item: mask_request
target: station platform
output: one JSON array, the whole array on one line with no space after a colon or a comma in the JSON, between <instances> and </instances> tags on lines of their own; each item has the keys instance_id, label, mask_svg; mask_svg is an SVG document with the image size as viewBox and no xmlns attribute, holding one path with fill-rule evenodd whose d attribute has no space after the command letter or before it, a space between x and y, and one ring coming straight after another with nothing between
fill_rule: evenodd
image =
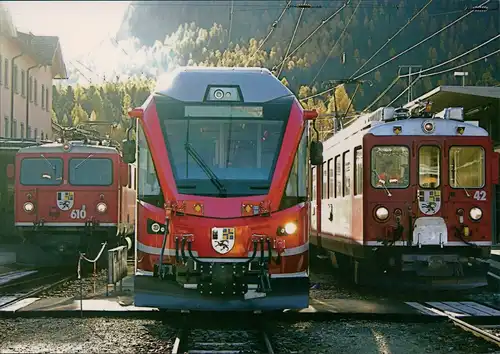
<instances>
[{"instance_id":1,"label":"station platform","mask_svg":"<svg viewBox=\"0 0 500 354\"><path fill-rule=\"evenodd\" d=\"M443 312L458 317L472 317L483 318L488 317L493 323L500 323L500 308L490 304L482 304L478 302L407 302L381 299L373 300L365 300L344 298L324 299L318 299L310 298L310 307L298 310L284 310L282 316L291 318L316 319L322 315L329 319L342 317L365 319L431 321L443 316ZM133 303L133 276L128 276L123 279L121 288L118 286L108 285L108 289L102 289L91 299L81 299L69 297L28 298L0 309L0 317L101 317L105 316L114 317L159 317L166 320L171 312L178 315L179 311L166 312L160 311L156 308L136 307Z\"/></svg>"}]
</instances>

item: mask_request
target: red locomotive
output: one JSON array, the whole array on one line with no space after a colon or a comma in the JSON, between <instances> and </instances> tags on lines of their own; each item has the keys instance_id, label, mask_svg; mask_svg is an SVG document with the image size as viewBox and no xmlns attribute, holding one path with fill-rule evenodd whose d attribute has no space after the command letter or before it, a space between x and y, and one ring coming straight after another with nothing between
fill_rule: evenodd
<instances>
[{"instance_id":1,"label":"red locomotive","mask_svg":"<svg viewBox=\"0 0 500 354\"><path fill-rule=\"evenodd\" d=\"M493 223L492 205L494 184L498 184L499 168L499 155L493 151L492 141L485 129L464 121L463 108L448 108L435 115L428 113L431 105L421 105L417 112L386 107L360 117L350 125L340 130L324 142L324 161L321 167L312 167L312 183L313 197L311 219L311 243L329 254L337 265L354 276L355 282L361 283L377 274L410 275L411 284L422 282L429 285L456 283L466 286L484 284L487 267L483 261L488 257L492 241Z\"/></svg>"},{"instance_id":2,"label":"red locomotive","mask_svg":"<svg viewBox=\"0 0 500 354\"><path fill-rule=\"evenodd\" d=\"M17 152L15 172L17 177L15 188L15 224L24 239L48 252L61 256L71 256L73 262L78 251L84 251L91 257L95 257L100 250L102 242L107 241L110 247L123 241L127 234L132 234L135 214L134 167L123 163L119 152L116 148L78 141L52 143L22 148Z\"/></svg>"},{"instance_id":3,"label":"red locomotive","mask_svg":"<svg viewBox=\"0 0 500 354\"><path fill-rule=\"evenodd\" d=\"M304 112L294 95L265 68L180 68L169 75L165 85L151 95L141 108L131 111L130 116L138 118L138 195L136 227L137 265L135 280L135 305L180 310L270 310L307 307L309 283L308 270L308 231L307 160L308 152L307 121L318 116L314 111ZM124 157L127 162L135 162L136 142L127 139L124 143ZM321 162L321 147L313 143L313 155Z\"/></svg>"}]
</instances>

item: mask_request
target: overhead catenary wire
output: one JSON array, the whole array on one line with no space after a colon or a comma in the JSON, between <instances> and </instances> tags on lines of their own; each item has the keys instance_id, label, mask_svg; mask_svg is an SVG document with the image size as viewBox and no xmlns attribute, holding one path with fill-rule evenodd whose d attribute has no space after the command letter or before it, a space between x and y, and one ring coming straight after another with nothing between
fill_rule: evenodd
<instances>
[{"instance_id":1,"label":"overhead catenary wire","mask_svg":"<svg viewBox=\"0 0 500 354\"><path fill-rule=\"evenodd\" d=\"M389 106L393 103L398 99L414 85L419 79L427 77L430 77L447 73L466 66L470 65L474 63L485 59L489 57L500 53L500 49L499 49L495 51L476 59L470 61L463 64L458 65L454 67L436 72L430 73L428 74L420 75L404 90L394 99L387 105Z\"/></svg>"},{"instance_id":2,"label":"overhead catenary wire","mask_svg":"<svg viewBox=\"0 0 500 354\"><path fill-rule=\"evenodd\" d=\"M356 13L362 0L358 0L358 5L353 12L341 33L330 50L323 63L319 70L311 82L311 86L319 75L323 69L329 59L330 55L334 52L333 51L342 38L346 31L349 25Z\"/></svg>"},{"instance_id":3,"label":"overhead catenary wire","mask_svg":"<svg viewBox=\"0 0 500 354\"><path fill-rule=\"evenodd\" d=\"M408 26L431 4L433 0L429 0L425 5L410 18L408 20L403 26L384 43L373 55L354 72L350 77L351 78L359 72L363 68L376 56L397 36Z\"/></svg>"},{"instance_id":4,"label":"overhead catenary wire","mask_svg":"<svg viewBox=\"0 0 500 354\"><path fill-rule=\"evenodd\" d=\"M449 24L430 35L426 37L417 43L398 54L380 64L369 70L357 76L352 80L356 80L374 71L392 61L412 50L450 27L468 16L472 13L477 11L474 9L469 11L465 14L460 17ZM310 96L300 99L300 101L304 101L315 97L323 95L332 91L338 87L336 86L320 92ZM487 0L478 6L484 6L492 0Z\"/></svg>"},{"instance_id":5,"label":"overhead catenary wire","mask_svg":"<svg viewBox=\"0 0 500 354\"><path fill-rule=\"evenodd\" d=\"M345 3L332 14L327 18L323 20L300 44L283 59L283 62L287 60L301 48L318 30L325 25L332 19L353 0L349 0ZM281 65L282 63L278 64Z\"/></svg>"},{"instance_id":6,"label":"overhead catenary wire","mask_svg":"<svg viewBox=\"0 0 500 354\"><path fill-rule=\"evenodd\" d=\"M259 52L270 37L274 31L284 15L286 11L290 8L291 2L293 0L288 0L287 3L280 14L276 20L272 23L270 31L268 33L255 52L254 52L250 58L251 59Z\"/></svg>"},{"instance_id":7,"label":"overhead catenary wire","mask_svg":"<svg viewBox=\"0 0 500 354\"><path fill-rule=\"evenodd\" d=\"M294 39L295 39L296 34L305 8L301 8L301 10L298 18L292 35L285 55L285 59L287 57ZM285 64L285 60L284 59L282 63L281 63L279 71L277 75L276 76L278 79L281 74ZM306 4L307 0L304 0L304 5Z\"/></svg>"},{"instance_id":8,"label":"overhead catenary wire","mask_svg":"<svg viewBox=\"0 0 500 354\"><path fill-rule=\"evenodd\" d=\"M460 58L482 47L499 38L500 38L500 34L499 34L495 36L482 43L459 55L441 63L431 67L427 68L415 73L415 74L422 73L430 71L447 64ZM404 74L406 75L401 75L398 77L403 78L408 77L414 74Z\"/></svg>"},{"instance_id":9,"label":"overhead catenary wire","mask_svg":"<svg viewBox=\"0 0 500 354\"><path fill-rule=\"evenodd\" d=\"M458 59L482 47L496 39L500 38L500 34L493 37L479 45L476 46L461 54L443 62L425 69L422 69L411 75L418 75L418 79L421 77L434 76L434 73L431 73L431 75L422 75L423 73L428 72ZM403 75L398 75L390 85L371 103L362 111L367 111L376 103L396 84L399 79L409 77L411 74L407 74ZM455 69L446 69L445 72L450 71ZM403 93L407 91L406 89Z\"/></svg>"}]
</instances>

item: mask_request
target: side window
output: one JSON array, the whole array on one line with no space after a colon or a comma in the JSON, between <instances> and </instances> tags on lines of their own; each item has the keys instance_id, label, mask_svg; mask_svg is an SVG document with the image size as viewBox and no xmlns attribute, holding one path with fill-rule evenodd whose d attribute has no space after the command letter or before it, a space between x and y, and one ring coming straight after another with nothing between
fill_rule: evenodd
<instances>
[{"instance_id":1,"label":"side window","mask_svg":"<svg viewBox=\"0 0 500 354\"><path fill-rule=\"evenodd\" d=\"M334 194L334 178L333 171L333 159L329 159L328 162L328 198L333 198Z\"/></svg>"},{"instance_id":2,"label":"side window","mask_svg":"<svg viewBox=\"0 0 500 354\"><path fill-rule=\"evenodd\" d=\"M342 177L341 170L341 166L340 155L335 156L335 183L336 187L335 192L335 197L341 197L342 195L342 180L341 175Z\"/></svg>"},{"instance_id":3,"label":"side window","mask_svg":"<svg viewBox=\"0 0 500 354\"><path fill-rule=\"evenodd\" d=\"M311 170L311 199L312 201L316 200L316 183L317 185L316 176L316 167L312 167Z\"/></svg>"},{"instance_id":4,"label":"side window","mask_svg":"<svg viewBox=\"0 0 500 354\"><path fill-rule=\"evenodd\" d=\"M351 191L350 184L351 180L350 179L350 166L349 155L349 151L347 151L343 153L343 167L344 165L343 174L343 185L344 187L343 192L343 196L351 195L350 194L350 189Z\"/></svg>"},{"instance_id":5,"label":"side window","mask_svg":"<svg viewBox=\"0 0 500 354\"><path fill-rule=\"evenodd\" d=\"M326 199L327 197L327 163L324 162L322 165L322 199Z\"/></svg>"},{"instance_id":6,"label":"side window","mask_svg":"<svg viewBox=\"0 0 500 354\"><path fill-rule=\"evenodd\" d=\"M355 190L353 194L358 195L363 193L363 159L362 148L358 146L355 150L355 164L354 166L355 170L354 174L355 180Z\"/></svg>"}]
</instances>

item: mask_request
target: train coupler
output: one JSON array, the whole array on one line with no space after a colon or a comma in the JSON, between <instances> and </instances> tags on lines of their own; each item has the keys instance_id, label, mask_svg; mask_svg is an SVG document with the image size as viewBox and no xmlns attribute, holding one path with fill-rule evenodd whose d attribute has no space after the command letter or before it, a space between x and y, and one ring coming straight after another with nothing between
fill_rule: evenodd
<instances>
[{"instance_id":1,"label":"train coupler","mask_svg":"<svg viewBox=\"0 0 500 354\"><path fill-rule=\"evenodd\" d=\"M200 263L200 273L201 273L197 288L200 294L210 296L216 296L231 297L244 295L248 290L248 285L245 279L246 273L246 268L245 263L241 262L237 263L230 263L213 262L209 263Z\"/></svg>"}]
</instances>

